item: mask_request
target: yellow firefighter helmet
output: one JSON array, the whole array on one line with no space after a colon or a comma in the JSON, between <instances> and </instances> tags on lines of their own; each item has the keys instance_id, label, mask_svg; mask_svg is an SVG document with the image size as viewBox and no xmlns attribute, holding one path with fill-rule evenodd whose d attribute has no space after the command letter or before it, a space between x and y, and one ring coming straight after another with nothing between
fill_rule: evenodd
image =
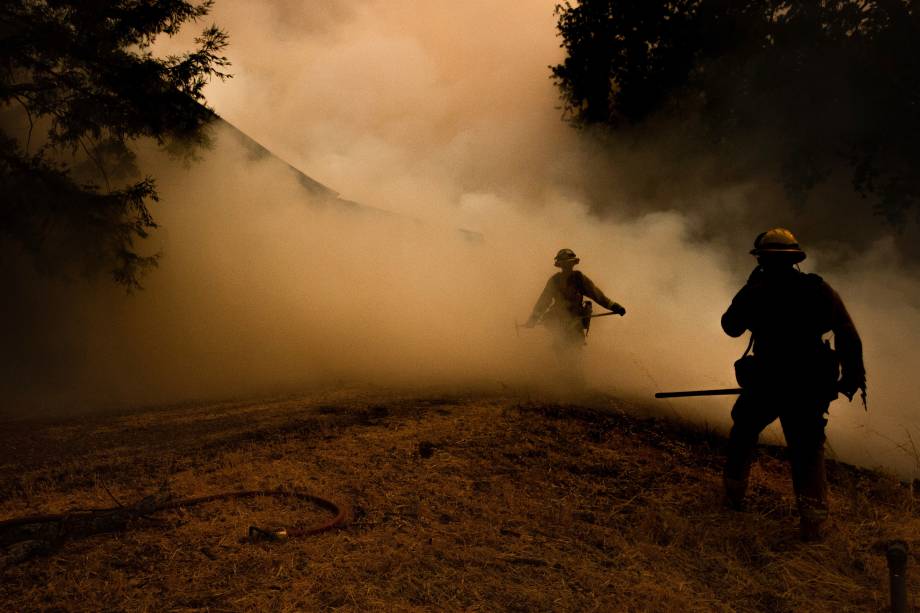
<instances>
[{"instance_id":1,"label":"yellow firefighter helmet","mask_svg":"<svg viewBox=\"0 0 920 613\"><path fill-rule=\"evenodd\" d=\"M796 238L791 231L785 228L778 227L769 230L758 235L754 242L754 247L750 253L756 256L780 256L788 258L794 261L795 263L800 262L806 258L806 254L801 248Z\"/></svg>"},{"instance_id":2,"label":"yellow firefighter helmet","mask_svg":"<svg viewBox=\"0 0 920 613\"><path fill-rule=\"evenodd\" d=\"M581 261L576 255L572 249L563 248L558 251L554 259L554 266L561 267L563 263L573 262L574 265Z\"/></svg>"}]
</instances>

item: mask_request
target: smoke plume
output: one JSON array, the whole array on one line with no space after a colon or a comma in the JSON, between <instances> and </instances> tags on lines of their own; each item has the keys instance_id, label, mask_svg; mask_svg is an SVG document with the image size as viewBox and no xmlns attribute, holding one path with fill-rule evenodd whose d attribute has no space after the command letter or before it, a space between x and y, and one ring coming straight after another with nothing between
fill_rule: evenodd
<instances>
[{"instance_id":1,"label":"smoke plume","mask_svg":"<svg viewBox=\"0 0 920 613\"><path fill-rule=\"evenodd\" d=\"M217 125L214 148L186 169L148 145L141 148L139 164L157 176L162 200L153 212L162 227L145 247L164 256L140 293L128 295L103 283L63 282L34 276L24 256L11 268L3 383L10 413L280 392L320 385L457 386L498 391L542 389L558 372L545 330L514 331L514 321L524 321L550 273L556 250L571 247L582 258L581 268L605 293L628 308L627 317L595 320L584 354L590 388L645 402L655 390L733 386L732 365L747 341L724 336L718 320L753 265L748 246L758 232L780 224L794 229L809 254L802 268L820 273L841 293L864 339L871 412L842 400L831 405L830 443L841 458L909 473L918 470L907 433L920 436L912 406L920 354L909 333L920 324L920 282L890 237L880 231L869 240L848 241L849 221L811 218L783 204L781 190L765 189L755 181L719 180L717 171L662 174L671 153L661 131L643 147L604 152L562 122L548 67L561 59L551 2L328 0L317 3L220 1L212 18L231 33L234 80L212 85L207 96L220 115L291 164L364 208L311 196L283 163L254 154L233 130ZM725 428L730 399L663 403L661 409ZM702 158L686 164L694 171L708 163Z\"/></svg>"}]
</instances>

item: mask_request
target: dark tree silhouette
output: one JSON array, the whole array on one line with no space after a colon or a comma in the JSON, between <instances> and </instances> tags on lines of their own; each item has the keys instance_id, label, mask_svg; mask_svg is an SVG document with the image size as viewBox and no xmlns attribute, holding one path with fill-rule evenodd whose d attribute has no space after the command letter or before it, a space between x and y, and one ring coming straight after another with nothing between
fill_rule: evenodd
<instances>
[{"instance_id":1,"label":"dark tree silhouette","mask_svg":"<svg viewBox=\"0 0 920 613\"><path fill-rule=\"evenodd\" d=\"M141 256L134 247L155 225L147 204L158 199L154 179L140 176L131 147L133 141L148 138L180 155L188 155L208 140L204 128L214 114L204 105L203 88L210 78L226 78L227 59L221 54L227 43L227 34L215 26L207 27L195 40L195 48L180 55L156 55L152 47L158 36L174 36L184 24L202 19L212 7L212 0L194 3L181 0L5 0L0 6L0 238L31 251L41 268L60 272L75 264L87 272L110 271L116 283L136 289L145 270L156 264L156 256Z\"/></svg>"},{"instance_id":2,"label":"dark tree silhouette","mask_svg":"<svg viewBox=\"0 0 920 613\"><path fill-rule=\"evenodd\" d=\"M803 202L812 186L842 175L891 222L901 226L920 197L920 60L920 0L584 0L557 5L558 30L568 57L551 71L563 99L565 116L578 127L594 126L635 135L653 120L668 118L681 134L699 141L735 172L770 173L782 182L793 200Z\"/></svg>"}]
</instances>

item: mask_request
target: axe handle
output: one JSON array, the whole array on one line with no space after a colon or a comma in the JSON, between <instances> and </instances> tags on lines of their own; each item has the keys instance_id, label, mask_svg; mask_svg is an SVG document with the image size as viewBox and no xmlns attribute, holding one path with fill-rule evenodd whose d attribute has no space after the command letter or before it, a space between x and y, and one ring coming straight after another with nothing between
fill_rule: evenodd
<instances>
[{"instance_id":1,"label":"axe handle","mask_svg":"<svg viewBox=\"0 0 920 613\"><path fill-rule=\"evenodd\" d=\"M617 315L617 313L611 312L604 312L606 313L593 314L589 316L585 317L580 317L583 319L601 317L608 316ZM515 323L515 330L519 337L519 329L523 327L523 328L527 328L527 326L523 324L519 324L516 320ZM543 322L541 320L538 324Z\"/></svg>"},{"instance_id":2,"label":"axe handle","mask_svg":"<svg viewBox=\"0 0 920 613\"><path fill-rule=\"evenodd\" d=\"M701 390L687 391L665 392L659 392L655 394L655 398L666 398L683 397L706 396L729 395L737 395L742 392L742 388L728 388L724 389Z\"/></svg>"}]
</instances>

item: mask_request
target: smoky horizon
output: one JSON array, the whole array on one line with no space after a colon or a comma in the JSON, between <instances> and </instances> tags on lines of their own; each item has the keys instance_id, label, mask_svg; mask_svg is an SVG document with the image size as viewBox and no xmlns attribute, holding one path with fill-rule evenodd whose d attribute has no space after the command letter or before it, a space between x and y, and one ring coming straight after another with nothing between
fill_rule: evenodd
<instances>
[{"instance_id":1,"label":"smoky horizon","mask_svg":"<svg viewBox=\"0 0 920 613\"><path fill-rule=\"evenodd\" d=\"M105 281L37 275L28 253L3 245L6 299L2 308L4 417L81 414L104 407L149 405L340 386L441 387L495 393L558 393L556 365L544 330L515 334L554 269L553 257L560 248L574 249L583 270L609 297L627 307L627 316L592 323L584 360L587 384L600 393L650 402L656 391L734 387L732 366L748 340L728 338L719 327L721 315L756 263L749 251L757 234L777 225L792 229L808 256L800 268L820 274L843 298L863 339L871 410L841 399L832 404L829 439L836 458L916 476L916 458L908 450L920 432L914 407L920 353L910 334L920 326L920 267L916 258L916 223L898 233L851 194L829 185L812 194L807 208L789 202L780 187L759 176L728 176L703 150L676 151L667 119L605 144L564 122L549 68L564 57L555 28L554 2L429 2L420 6L376 0L325 0L312 7L289 1L262 3L220 0L209 17L231 34L232 79L207 85L206 98L233 128L215 122L212 146L187 165L148 142L137 143L138 164L156 177L161 199L151 210L160 227L141 245L145 254L161 253L160 265L143 278L144 290L129 294ZM663 402L656 409L725 430L731 402L707 399ZM338 201L297 175L290 167L338 195ZM237 129L275 155L257 154ZM183 42L180 38L157 42L165 52ZM774 426L766 440L782 439Z\"/></svg>"}]
</instances>

